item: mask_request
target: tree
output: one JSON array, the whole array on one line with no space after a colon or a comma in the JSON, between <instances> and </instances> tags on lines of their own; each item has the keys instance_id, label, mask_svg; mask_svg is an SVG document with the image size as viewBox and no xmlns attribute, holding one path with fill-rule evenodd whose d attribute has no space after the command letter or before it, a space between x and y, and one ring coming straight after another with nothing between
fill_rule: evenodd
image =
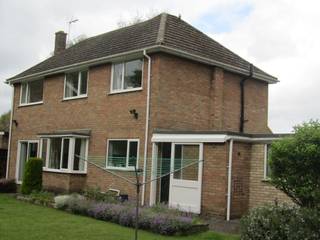
<instances>
[{"instance_id":1,"label":"tree","mask_svg":"<svg viewBox=\"0 0 320 240\"><path fill-rule=\"evenodd\" d=\"M145 21L154 17L161 13L157 10L154 10L152 9L147 12L148 13L142 14L140 12L136 12L135 16L131 17L132 18L128 20L125 20L121 18L117 23L118 27L120 28L129 26Z\"/></svg>"},{"instance_id":2,"label":"tree","mask_svg":"<svg viewBox=\"0 0 320 240\"><path fill-rule=\"evenodd\" d=\"M8 111L8 112L1 115L0 118L0 131L9 131L10 123L11 111Z\"/></svg>"},{"instance_id":3,"label":"tree","mask_svg":"<svg viewBox=\"0 0 320 240\"><path fill-rule=\"evenodd\" d=\"M312 120L308 122L294 127L294 133L293 135L274 142L271 147L270 161L271 173L271 180L275 187L281 190L285 193L297 204L303 207L314 208L320 208L320 122Z\"/></svg>"}]
</instances>

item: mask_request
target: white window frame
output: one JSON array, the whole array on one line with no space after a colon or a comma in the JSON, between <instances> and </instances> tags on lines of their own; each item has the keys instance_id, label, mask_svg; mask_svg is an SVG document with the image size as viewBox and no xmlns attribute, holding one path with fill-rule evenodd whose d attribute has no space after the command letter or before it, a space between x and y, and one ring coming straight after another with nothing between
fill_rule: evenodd
<instances>
[{"instance_id":1,"label":"white window frame","mask_svg":"<svg viewBox=\"0 0 320 240\"><path fill-rule=\"evenodd\" d=\"M22 82L20 85L20 93L19 106L27 106L34 105L43 104L43 88L42 91L42 99L41 101L33 102L29 102L25 101L25 103L22 103L22 91L23 87L22 87L25 83L26 85L26 93L25 97L27 98L26 101L28 98L29 93L30 95L29 84L29 83L35 81L39 81L41 80L43 83L44 85L44 81L43 79L37 79L35 80L26 82Z\"/></svg>"},{"instance_id":2,"label":"white window frame","mask_svg":"<svg viewBox=\"0 0 320 240\"><path fill-rule=\"evenodd\" d=\"M139 58L135 59L132 59L119 62L116 62L112 63L111 69L111 73L110 90L110 94L124 93L129 92L139 91L143 89L143 85L144 67L144 58ZM134 61L137 60L142 60L142 67L141 72L142 70L141 77L141 86L136 88L126 89L124 89L124 64L128 62ZM115 90L113 90L113 82L114 68L116 64L121 64L123 65L122 70L122 76L121 85L121 89Z\"/></svg>"},{"instance_id":3,"label":"white window frame","mask_svg":"<svg viewBox=\"0 0 320 240\"><path fill-rule=\"evenodd\" d=\"M64 80L64 85L63 100L70 100L75 99L86 98L88 96L88 92L89 76L89 70L87 69L81 69L83 70L74 71L65 73ZM66 90L67 84L66 86L67 78L67 74L71 74L69 73L78 73L78 83L77 96L66 97ZM81 72L82 72L85 71L87 72L87 79L86 94L80 94L81 84Z\"/></svg>"},{"instance_id":4,"label":"white window frame","mask_svg":"<svg viewBox=\"0 0 320 240\"><path fill-rule=\"evenodd\" d=\"M106 169L110 169L130 171L134 170L134 167L132 166L128 166L129 162L129 156L130 146L130 142L137 142L137 156L136 165L136 169L138 169L139 163L139 153L140 143L139 139L108 139L107 142L106 162ZM126 167L120 167L108 166L108 160L109 146L109 142L111 141L127 141L127 145L126 160Z\"/></svg>"},{"instance_id":5,"label":"white window frame","mask_svg":"<svg viewBox=\"0 0 320 240\"><path fill-rule=\"evenodd\" d=\"M27 157L29 154L29 144L32 143L37 143L37 157L39 157L40 151L40 145L39 140L18 140L17 152L16 167L16 182L17 184L21 184L23 182L18 180L19 178L19 173L20 161L20 157L21 143L26 142L28 144L27 149ZM28 157L26 161L27 163L28 159Z\"/></svg>"},{"instance_id":6,"label":"white window frame","mask_svg":"<svg viewBox=\"0 0 320 240\"><path fill-rule=\"evenodd\" d=\"M268 176L267 175L268 158L268 148L270 147L270 143L266 143L268 144L264 144L264 169L263 180L270 180L270 177Z\"/></svg>"},{"instance_id":7,"label":"white window frame","mask_svg":"<svg viewBox=\"0 0 320 240\"><path fill-rule=\"evenodd\" d=\"M45 162L45 166L43 167L43 171L51 172L64 173L69 173L86 174L87 172L87 163L85 160L84 165L84 170L73 170L74 162L74 157L75 139L78 138L84 139L86 140L85 151L85 159L89 158L88 157L89 139L88 137L72 136L56 136L54 137L45 137L41 139L41 152L39 153L42 153L42 149L43 139L47 139L47 149ZM60 165L60 169L57 169L49 168L49 159L50 155L51 139L54 138L60 138L62 139L61 144ZM68 168L62 168L63 145L63 144L65 139L69 139L69 144L68 163Z\"/></svg>"}]
</instances>

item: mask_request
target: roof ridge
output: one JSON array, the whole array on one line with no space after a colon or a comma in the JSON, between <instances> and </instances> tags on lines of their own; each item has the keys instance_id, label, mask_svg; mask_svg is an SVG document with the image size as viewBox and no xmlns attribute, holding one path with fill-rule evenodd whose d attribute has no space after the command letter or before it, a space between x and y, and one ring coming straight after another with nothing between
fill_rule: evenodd
<instances>
[{"instance_id":1,"label":"roof ridge","mask_svg":"<svg viewBox=\"0 0 320 240\"><path fill-rule=\"evenodd\" d=\"M160 20L158 33L157 37L156 44L161 44L159 45L163 44L165 35L166 24L167 20L167 16L168 14L164 12L164 13L161 14L161 16Z\"/></svg>"}]
</instances>

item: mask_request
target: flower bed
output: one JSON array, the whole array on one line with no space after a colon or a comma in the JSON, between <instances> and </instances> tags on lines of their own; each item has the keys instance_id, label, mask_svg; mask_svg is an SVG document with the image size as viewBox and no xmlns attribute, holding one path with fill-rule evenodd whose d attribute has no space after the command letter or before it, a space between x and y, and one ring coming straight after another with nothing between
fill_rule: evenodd
<instances>
[{"instance_id":1,"label":"flower bed","mask_svg":"<svg viewBox=\"0 0 320 240\"><path fill-rule=\"evenodd\" d=\"M135 227L135 205L131 203L116 203L98 202L90 200L78 194L71 195L57 196L55 199L55 207L59 209L68 211L73 213L92 217L99 220L108 221L128 227ZM156 206L154 207L141 207L139 213L139 219L138 224L140 229L148 230L157 233L164 235L185 235L208 230L208 224L202 224L196 216L169 209L165 206Z\"/></svg>"}]
</instances>

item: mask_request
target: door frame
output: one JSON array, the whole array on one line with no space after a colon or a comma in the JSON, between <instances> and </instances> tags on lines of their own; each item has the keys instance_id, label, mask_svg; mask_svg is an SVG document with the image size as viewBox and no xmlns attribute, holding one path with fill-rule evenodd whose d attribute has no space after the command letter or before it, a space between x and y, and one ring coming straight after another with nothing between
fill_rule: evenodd
<instances>
[{"instance_id":1,"label":"door frame","mask_svg":"<svg viewBox=\"0 0 320 240\"><path fill-rule=\"evenodd\" d=\"M21 185L22 181L19 181L19 175L20 161L21 143L26 142L27 144L27 157L29 154L29 143L37 143L37 157L39 157L40 149L40 141L38 140L18 140L17 152L16 165L16 175L15 173L16 179L16 183ZM27 158L26 163L28 160Z\"/></svg>"},{"instance_id":2,"label":"door frame","mask_svg":"<svg viewBox=\"0 0 320 240\"><path fill-rule=\"evenodd\" d=\"M198 174L198 178L200 193L200 210L201 208L202 195L203 163L203 143L199 142L186 142L164 141L162 142L167 142L171 143L171 158L170 167L171 171L173 170L174 148L175 144L190 145L199 145L199 159ZM156 179L157 175L156 176L158 159L157 155L158 151L158 146L162 141L158 141L160 142L153 142L152 145L152 163L151 170L152 168L150 179L151 180ZM150 185L150 193L149 204L152 205L156 204L157 186L157 181L152 181ZM171 175L174 175L171 172L170 177L169 198L169 202L170 200L171 184ZM183 181L187 181L189 180L185 180ZM195 181L190 181L193 182Z\"/></svg>"}]
</instances>

